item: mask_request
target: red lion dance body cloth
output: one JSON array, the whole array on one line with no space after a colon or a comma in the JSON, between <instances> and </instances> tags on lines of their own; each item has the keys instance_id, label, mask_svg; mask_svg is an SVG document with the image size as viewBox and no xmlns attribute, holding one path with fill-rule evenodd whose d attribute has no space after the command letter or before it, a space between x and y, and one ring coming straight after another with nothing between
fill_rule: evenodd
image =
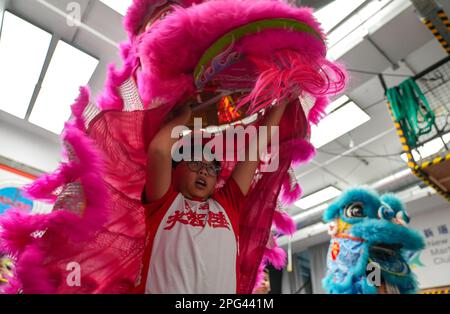
<instances>
[{"instance_id":1,"label":"red lion dance body cloth","mask_svg":"<svg viewBox=\"0 0 450 314\"><path fill-rule=\"evenodd\" d=\"M110 68L105 90L96 102L91 101L88 89L82 87L80 96L72 107L73 117L66 125L63 135L65 160L55 172L40 178L26 189L28 194L36 199L54 203L53 212L45 215L28 215L12 210L1 220L1 246L15 258L15 277L5 289L5 293L136 293L136 283L142 263L145 241L145 214L140 198L145 181L148 145L166 117L175 109L189 102L195 103L200 113L207 116L209 108L219 115L218 123L232 122L239 117L248 117L282 100L291 101L280 123L279 168L274 172L257 172L251 190L247 196L239 227L239 280L238 293L251 293L260 278L261 271L268 262L279 268L284 266L286 255L276 244L271 229L273 224L279 234L293 233L296 227L282 208L300 198L301 190L295 180L293 168L313 157L314 149L308 141L311 123L318 123L331 95L335 95L343 90L346 82L346 75L340 66L326 59L325 36L308 8L296 8L277 0L225 0L197 1L135 0L125 19L129 40L120 47L125 66L120 70ZM73 265L79 265L81 272L80 285L72 285L67 277ZM235 163L225 160L221 177L222 183L230 175ZM234 100L236 110L227 110ZM248 125L258 125L258 118ZM213 114L208 125L215 123Z\"/></svg>"}]
</instances>

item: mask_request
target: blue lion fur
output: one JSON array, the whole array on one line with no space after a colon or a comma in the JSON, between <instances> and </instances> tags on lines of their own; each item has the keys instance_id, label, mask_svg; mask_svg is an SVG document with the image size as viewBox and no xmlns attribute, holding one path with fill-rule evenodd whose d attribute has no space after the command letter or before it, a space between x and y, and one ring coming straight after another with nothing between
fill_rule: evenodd
<instances>
[{"instance_id":1,"label":"blue lion fur","mask_svg":"<svg viewBox=\"0 0 450 314\"><path fill-rule=\"evenodd\" d=\"M402 277L398 276L382 271L382 276L385 280L385 281L395 285L397 286L401 294L413 294L417 293L418 282L417 281L415 274L411 272L408 276Z\"/></svg>"},{"instance_id":2,"label":"blue lion fur","mask_svg":"<svg viewBox=\"0 0 450 314\"><path fill-rule=\"evenodd\" d=\"M345 205L354 202L359 202L363 203L365 212L367 208L367 217L372 218L377 218L378 213L378 209L381 205L380 198L376 191L366 188L361 187L350 189L344 192L336 201L332 203L324 213L323 220L327 223L339 217L343 220L347 222L352 224L357 222L361 220L360 218L355 218L353 219L344 217L343 212Z\"/></svg>"},{"instance_id":3,"label":"blue lion fur","mask_svg":"<svg viewBox=\"0 0 450 314\"><path fill-rule=\"evenodd\" d=\"M404 213L405 222L407 223L411 222L408 220L410 220L406 210L402 202L398 197L393 194L385 194L380 197L380 198L382 202L387 203L394 211L396 215L399 211Z\"/></svg>"},{"instance_id":4,"label":"blue lion fur","mask_svg":"<svg viewBox=\"0 0 450 314\"><path fill-rule=\"evenodd\" d=\"M322 281L323 288L330 294L377 294L377 288L369 283L365 274L367 266L367 262L369 259L369 247L365 242L362 246L362 250L361 255L356 266L352 268L351 272L344 282L338 283L333 282L333 274L328 274ZM328 252L328 259L330 255Z\"/></svg>"},{"instance_id":5,"label":"blue lion fur","mask_svg":"<svg viewBox=\"0 0 450 314\"><path fill-rule=\"evenodd\" d=\"M380 197L375 190L364 188L355 188L346 191L336 200L334 201L324 213L323 218L325 222L330 222L338 218L352 225L349 233L354 236L365 240L364 245L356 266L351 268L347 278L343 282L339 283L333 282L333 273L328 272L322 282L324 289L330 293L345 294L363 293L364 294L377 294L378 288L369 283L366 276L366 269L369 259L369 248L375 244L402 244L402 249L414 251L420 250L425 247L425 243L424 239L419 232L404 227L378 217L378 210L385 202L395 213L402 212L404 213L403 217L408 224L409 220L404 205L394 194L386 194ZM403 277L388 273L382 270L383 279L388 282L396 285L399 289L400 293L415 293L418 286L416 277L412 272ZM344 210L347 205L354 202L359 202L363 204L365 218L349 218L344 216Z\"/></svg>"},{"instance_id":6,"label":"blue lion fur","mask_svg":"<svg viewBox=\"0 0 450 314\"><path fill-rule=\"evenodd\" d=\"M419 232L407 228L384 220L372 219L364 219L363 222L353 225L350 231L351 234L356 237L362 238L370 244L402 244L404 249L413 251L422 250L425 246L425 242L422 236Z\"/></svg>"},{"instance_id":7,"label":"blue lion fur","mask_svg":"<svg viewBox=\"0 0 450 314\"><path fill-rule=\"evenodd\" d=\"M388 193L389 194L385 194L380 197L381 201L387 203L396 213L400 211L406 211L404 206L401 200L396 196L394 194Z\"/></svg>"}]
</instances>

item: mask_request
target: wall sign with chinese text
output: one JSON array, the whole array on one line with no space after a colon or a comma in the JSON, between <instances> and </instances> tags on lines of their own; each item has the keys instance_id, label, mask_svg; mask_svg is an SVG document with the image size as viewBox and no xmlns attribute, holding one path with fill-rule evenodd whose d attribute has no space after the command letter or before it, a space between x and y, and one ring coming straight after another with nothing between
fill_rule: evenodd
<instances>
[{"instance_id":1,"label":"wall sign with chinese text","mask_svg":"<svg viewBox=\"0 0 450 314\"><path fill-rule=\"evenodd\" d=\"M423 289L446 286L450 286L450 208L444 208L416 216L411 223L412 227L422 232L425 237L426 243L426 248L417 254L409 256L409 264L418 277L420 288Z\"/></svg>"}]
</instances>

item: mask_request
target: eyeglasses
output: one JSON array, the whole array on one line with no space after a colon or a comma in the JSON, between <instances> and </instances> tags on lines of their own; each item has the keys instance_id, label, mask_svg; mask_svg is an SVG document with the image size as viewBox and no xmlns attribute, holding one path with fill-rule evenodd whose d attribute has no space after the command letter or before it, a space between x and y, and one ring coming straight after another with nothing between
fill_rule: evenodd
<instances>
[{"instance_id":1,"label":"eyeglasses","mask_svg":"<svg viewBox=\"0 0 450 314\"><path fill-rule=\"evenodd\" d=\"M188 168L192 171L194 172L198 172L202 169L205 168L210 176L218 176L221 171L221 167L214 164L209 164L199 161L188 161L187 164Z\"/></svg>"}]
</instances>

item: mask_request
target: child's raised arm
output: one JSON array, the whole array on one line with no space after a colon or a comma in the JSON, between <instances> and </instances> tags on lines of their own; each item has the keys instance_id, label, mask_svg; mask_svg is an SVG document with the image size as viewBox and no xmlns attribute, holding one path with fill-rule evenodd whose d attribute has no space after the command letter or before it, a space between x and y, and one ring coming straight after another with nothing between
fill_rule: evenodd
<instances>
[{"instance_id":1,"label":"child's raised arm","mask_svg":"<svg viewBox=\"0 0 450 314\"><path fill-rule=\"evenodd\" d=\"M236 166L232 176L233 178L240 188L243 194L245 195L249 192L253 178L260 162L259 147L266 147L270 144L271 140L272 127L278 127L285 110L288 102L284 102L274 107L267 113L264 122L260 125L268 127L267 133L267 137L258 138L258 136L250 140L249 145L246 150L246 156L245 161L240 161ZM251 161L249 157L257 155L257 160Z\"/></svg>"},{"instance_id":2,"label":"child's raised arm","mask_svg":"<svg viewBox=\"0 0 450 314\"><path fill-rule=\"evenodd\" d=\"M186 106L171 120L163 126L153 139L148 148L148 157L146 183L146 196L148 203L159 199L164 196L170 187L172 174L172 160L171 151L173 146L178 140L178 138L171 138L172 131L175 127L186 125L191 116L192 112L190 107Z\"/></svg>"}]
</instances>

